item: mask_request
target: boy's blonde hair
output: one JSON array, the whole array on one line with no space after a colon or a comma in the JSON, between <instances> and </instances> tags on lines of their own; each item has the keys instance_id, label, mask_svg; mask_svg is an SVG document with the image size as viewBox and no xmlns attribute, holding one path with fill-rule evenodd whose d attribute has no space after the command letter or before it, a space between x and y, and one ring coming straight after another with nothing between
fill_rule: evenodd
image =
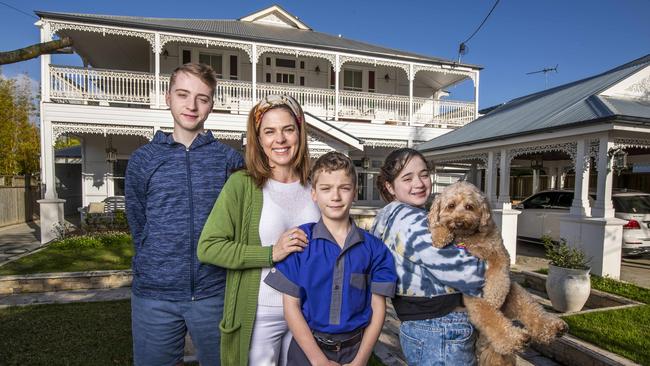
<instances>
[{"instance_id":1,"label":"boy's blonde hair","mask_svg":"<svg viewBox=\"0 0 650 366\"><path fill-rule=\"evenodd\" d=\"M216 88L217 80L217 76L215 72L211 66L205 64L193 63L186 63L174 69L171 75L169 85L169 91L170 93L175 83L177 75L182 72L192 75L198 78L203 82L211 88L212 94L214 94ZM213 95L209 96L213 97Z\"/></svg>"},{"instance_id":2,"label":"boy's blonde hair","mask_svg":"<svg viewBox=\"0 0 650 366\"><path fill-rule=\"evenodd\" d=\"M348 156L336 151L332 151L323 155L317 159L312 168L310 176L310 180L313 187L316 185L320 173L325 172L330 173L334 171L343 170L348 177L350 177L355 188L357 187L357 176L356 169L352 161Z\"/></svg>"}]
</instances>

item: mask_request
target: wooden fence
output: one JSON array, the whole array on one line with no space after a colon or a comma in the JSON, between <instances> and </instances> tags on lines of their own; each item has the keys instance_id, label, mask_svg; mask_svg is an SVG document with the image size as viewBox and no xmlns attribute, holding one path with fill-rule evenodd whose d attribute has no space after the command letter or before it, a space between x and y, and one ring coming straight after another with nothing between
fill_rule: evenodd
<instances>
[{"instance_id":1,"label":"wooden fence","mask_svg":"<svg viewBox=\"0 0 650 366\"><path fill-rule=\"evenodd\" d=\"M13 177L8 177L0 176L0 227L22 223L29 222L37 218L39 211L37 200L40 199L40 187L35 179L21 176Z\"/></svg>"}]
</instances>

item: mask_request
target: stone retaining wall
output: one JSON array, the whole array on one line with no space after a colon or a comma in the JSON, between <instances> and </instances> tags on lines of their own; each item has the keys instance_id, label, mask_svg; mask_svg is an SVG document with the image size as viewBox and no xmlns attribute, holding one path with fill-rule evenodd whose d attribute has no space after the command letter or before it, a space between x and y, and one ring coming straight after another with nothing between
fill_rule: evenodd
<instances>
[{"instance_id":1,"label":"stone retaining wall","mask_svg":"<svg viewBox=\"0 0 650 366\"><path fill-rule=\"evenodd\" d=\"M111 270L109 271L99 271L39 274L4 276L0 276L0 295L36 292L47 292L84 289L101 289L127 287L131 285L132 279L132 275L131 270Z\"/></svg>"}]
</instances>

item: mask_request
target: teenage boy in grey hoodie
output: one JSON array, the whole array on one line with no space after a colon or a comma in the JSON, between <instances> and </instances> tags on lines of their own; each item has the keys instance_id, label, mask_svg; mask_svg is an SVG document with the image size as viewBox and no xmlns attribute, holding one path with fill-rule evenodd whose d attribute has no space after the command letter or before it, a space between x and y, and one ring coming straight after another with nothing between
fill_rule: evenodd
<instances>
[{"instance_id":1,"label":"teenage boy in grey hoodie","mask_svg":"<svg viewBox=\"0 0 650 366\"><path fill-rule=\"evenodd\" d=\"M210 131L204 131L204 123L212 109L214 92L216 87L216 75L210 67L202 64L186 64L174 70L166 97L174 122L173 134L157 131L152 141L134 152L128 164L126 178L126 211L134 243L132 298L132 326L134 361L135 365L171 365L182 363L185 333L189 331L201 365L218 365L220 361L220 335L218 325L222 315L225 284L225 270L216 266L199 263L197 256L197 243L204 224L230 172L242 166L244 161L238 152L215 139Z\"/></svg>"}]
</instances>

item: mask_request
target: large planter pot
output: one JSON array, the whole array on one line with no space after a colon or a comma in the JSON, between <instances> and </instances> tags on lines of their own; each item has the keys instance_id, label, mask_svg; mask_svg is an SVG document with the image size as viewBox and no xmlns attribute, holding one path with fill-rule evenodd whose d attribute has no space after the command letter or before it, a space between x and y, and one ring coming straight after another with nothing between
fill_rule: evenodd
<instances>
[{"instance_id":1,"label":"large planter pot","mask_svg":"<svg viewBox=\"0 0 650 366\"><path fill-rule=\"evenodd\" d=\"M571 269L549 265L549 269L546 284L546 290L549 298L554 309L561 312L571 312L580 311L588 299L591 290L589 273L590 269L581 270L577 269Z\"/></svg>"}]
</instances>

